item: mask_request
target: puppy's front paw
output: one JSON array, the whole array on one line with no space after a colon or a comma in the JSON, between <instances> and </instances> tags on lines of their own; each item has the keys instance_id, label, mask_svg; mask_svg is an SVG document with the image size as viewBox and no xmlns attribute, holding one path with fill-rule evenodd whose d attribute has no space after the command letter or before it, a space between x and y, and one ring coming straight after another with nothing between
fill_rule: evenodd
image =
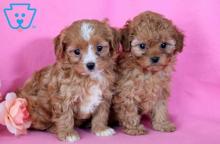
<instances>
[{"instance_id":1,"label":"puppy's front paw","mask_svg":"<svg viewBox=\"0 0 220 144\"><path fill-rule=\"evenodd\" d=\"M74 142L79 140L81 138L77 135L70 135L66 137L65 140L69 142Z\"/></svg>"},{"instance_id":2,"label":"puppy's front paw","mask_svg":"<svg viewBox=\"0 0 220 144\"><path fill-rule=\"evenodd\" d=\"M167 132L174 132L176 130L176 126L172 123L168 121L160 123L156 123L158 122L153 123L153 128L158 131Z\"/></svg>"},{"instance_id":3,"label":"puppy's front paw","mask_svg":"<svg viewBox=\"0 0 220 144\"><path fill-rule=\"evenodd\" d=\"M131 135L143 135L147 134L147 131L143 125L139 125L139 126L131 128L124 128L123 130L126 134Z\"/></svg>"},{"instance_id":4,"label":"puppy's front paw","mask_svg":"<svg viewBox=\"0 0 220 144\"><path fill-rule=\"evenodd\" d=\"M77 132L73 131L74 132L66 132L60 133L58 134L58 138L63 141L72 142L78 141L80 138Z\"/></svg>"},{"instance_id":5,"label":"puppy's front paw","mask_svg":"<svg viewBox=\"0 0 220 144\"><path fill-rule=\"evenodd\" d=\"M114 129L110 128L108 128L106 129L101 131L95 132L96 136L110 136L115 134L115 133Z\"/></svg>"}]
</instances>

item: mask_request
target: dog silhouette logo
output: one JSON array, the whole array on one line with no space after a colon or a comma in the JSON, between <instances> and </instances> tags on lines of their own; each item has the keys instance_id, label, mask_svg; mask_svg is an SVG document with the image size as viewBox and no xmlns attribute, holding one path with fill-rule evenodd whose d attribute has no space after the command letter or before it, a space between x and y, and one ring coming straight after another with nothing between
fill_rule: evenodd
<instances>
[{"instance_id":1,"label":"dog silhouette logo","mask_svg":"<svg viewBox=\"0 0 220 144\"><path fill-rule=\"evenodd\" d=\"M31 8L30 4L28 3L11 3L9 8L5 8L4 10L4 14L10 27L13 29L17 29L21 28L22 29L26 29L30 28L35 17L36 13L37 10L35 8Z\"/></svg>"}]
</instances>

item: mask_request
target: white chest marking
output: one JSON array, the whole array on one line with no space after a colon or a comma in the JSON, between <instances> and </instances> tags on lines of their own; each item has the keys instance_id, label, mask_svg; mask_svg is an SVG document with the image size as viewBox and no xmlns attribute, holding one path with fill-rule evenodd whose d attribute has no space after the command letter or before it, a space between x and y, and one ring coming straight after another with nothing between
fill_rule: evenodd
<instances>
[{"instance_id":1,"label":"white chest marking","mask_svg":"<svg viewBox=\"0 0 220 144\"><path fill-rule=\"evenodd\" d=\"M102 100L102 92L99 86L100 85L95 85L91 87L90 86L89 93L91 95L85 96L85 98L82 103L80 107L80 111L84 113L90 113L94 112L94 111L101 102Z\"/></svg>"}]
</instances>

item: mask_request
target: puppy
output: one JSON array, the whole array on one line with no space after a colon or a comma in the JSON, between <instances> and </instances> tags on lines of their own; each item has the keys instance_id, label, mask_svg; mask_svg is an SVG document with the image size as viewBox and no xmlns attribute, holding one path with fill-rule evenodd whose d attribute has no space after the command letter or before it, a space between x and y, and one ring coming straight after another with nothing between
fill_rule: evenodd
<instances>
[{"instance_id":1,"label":"puppy","mask_svg":"<svg viewBox=\"0 0 220 144\"><path fill-rule=\"evenodd\" d=\"M122 44L124 53L119 57L118 64L118 70L119 78L116 87L116 94L113 98L113 108L117 118L124 132L131 135L141 135L147 133L140 121L142 115L149 115L152 121L153 130L170 132L176 130L175 125L171 123L168 117L167 106L167 100L170 94L169 83L170 83L171 75L176 59L177 54L182 51L184 35L173 25L171 21L165 18L161 15L153 12L143 12L127 23L121 31L122 38Z\"/></svg>"},{"instance_id":2,"label":"puppy","mask_svg":"<svg viewBox=\"0 0 220 144\"><path fill-rule=\"evenodd\" d=\"M56 134L60 140L69 141L75 141L79 139L79 135L73 128L78 126L86 120L91 118L91 130L98 136L109 136L115 134L114 130L108 127L107 124L109 112L109 108L111 104L113 84L115 80L115 75L114 71L116 56L116 48L120 42L118 39L118 32L107 24L107 22L102 22L95 20L79 20L63 30L55 39L55 45L56 63L40 70L33 75L17 93L19 97L26 98L28 102L28 107L32 120L32 128L40 130L47 130Z\"/></svg>"}]
</instances>

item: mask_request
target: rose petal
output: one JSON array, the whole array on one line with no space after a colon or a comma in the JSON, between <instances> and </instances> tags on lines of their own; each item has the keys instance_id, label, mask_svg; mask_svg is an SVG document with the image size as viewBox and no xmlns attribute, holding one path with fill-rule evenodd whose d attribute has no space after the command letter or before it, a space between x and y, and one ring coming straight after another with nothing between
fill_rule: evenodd
<instances>
[{"instance_id":1,"label":"rose petal","mask_svg":"<svg viewBox=\"0 0 220 144\"><path fill-rule=\"evenodd\" d=\"M17 97L15 93L11 92L12 93L8 93L6 96L6 101L5 99L6 103L7 104L5 104L8 111L9 109L14 102L16 98Z\"/></svg>"},{"instance_id":2,"label":"rose petal","mask_svg":"<svg viewBox=\"0 0 220 144\"><path fill-rule=\"evenodd\" d=\"M24 125L24 126L26 129L30 128L32 122L31 121L27 121Z\"/></svg>"},{"instance_id":3,"label":"rose petal","mask_svg":"<svg viewBox=\"0 0 220 144\"><path fill-rule=\"evenodd\" d=\"M16 124L22 124L23 123L23 119L24 115L21 109L21 107L20 103L15 100L14 106L13 104L11 107L9 113L12 118Z\"/></svg>"},{"instance_id":4,"label":"rose petal","mask_svg":"<svg viewBox=\"0 0 220 144\"><path fill-rule=\"evenodd\" d=\"M0 103L0 124L5 125L5 121L4 118L6 114L7 111L5 106L5 102L1 102L3 103Z\"/></svg>"},{"instance_id":5,"label":"rose petal","mask_svg":"<svg viewBox=\"0 0 220 144\"><path fill-rule=\"evenodd\" d=\"M9 107L9 112L12 117L16 116L16 115L20 109L20 105L15 99L15 103L14 101L13 105L11 105L10 109Z\"/></svg>"},{"instance_id":6,"label":"rose petal","mask_svg":"<svg viewBox=\"0 0 220 144\"><path fill-rule=\"evenodd\" d=\"M24 114L20 112L19 112L14 116L12 117L14 122L18 125L21 124L25 123L24 122Z\"/></svg>"},{"instance_id":7,"label":"rose petal","mask_svg":"<svg viewBox=\"0 0 220 144\"><path fill-rule=\"evenodd\" d=\"M16 124L13 119L9 114L5 119L5 122L9 123L15 128L20 130L23 129L24 126L20 124Z\"/></svg>"},{"instance_id":8,"label":"rose petal","mask_svg":"<svg viewBox=\"0 0 220 144\"><path fill-rule=\"evenodd\" d=\"M27 100L23 98L17 98L17 102L18 100L21 104L22 102L22 105L27 106Z\"/></svg>"},{"instance_id":9,"label":"rose petal","mask_svg":"<svg viewBox=\"0 0 220 144\"><path fill-rule=\"evenodd\" d=\"M16 134L16 130L17 131L15 127L11 124L9 120L6 119L5 122L6 126L10 133L11 131L12 134Z\"/></svg>"},{"instance_id":10,"label":"rose petal","mask_svg":"<svg viewBox=\"0 0 220 144\"><path fill-rule=\"evenodd\" d=\"M25 121L29 121L30 119L30 115L28 111L27 110L26 108L23 112L24 115L23 120Z\"/></svg>"},{"instance_id":11,"label":"rose petal","mask_svg":"<svg viewBox=\"0 0 220 144\"><path fill-rule=\"evenodd\" d=\"M23 130L17 130L15 134L16 136L20 135L28 133L27 132L27 130L25 129L21 129Z\"/></svg>"},{"instance_id":12,"label":"rose petal","mask_svg":"<svg viewBox=\"0 0 220 144\"><path fill-rule=\"evenodd\" d=\"M10 109L10 113L13 117L14 116L23 109L26 109L27 105L27 103L26 99L20 98L16 98L13 104Z\"/></svg>"}]
</instances>

